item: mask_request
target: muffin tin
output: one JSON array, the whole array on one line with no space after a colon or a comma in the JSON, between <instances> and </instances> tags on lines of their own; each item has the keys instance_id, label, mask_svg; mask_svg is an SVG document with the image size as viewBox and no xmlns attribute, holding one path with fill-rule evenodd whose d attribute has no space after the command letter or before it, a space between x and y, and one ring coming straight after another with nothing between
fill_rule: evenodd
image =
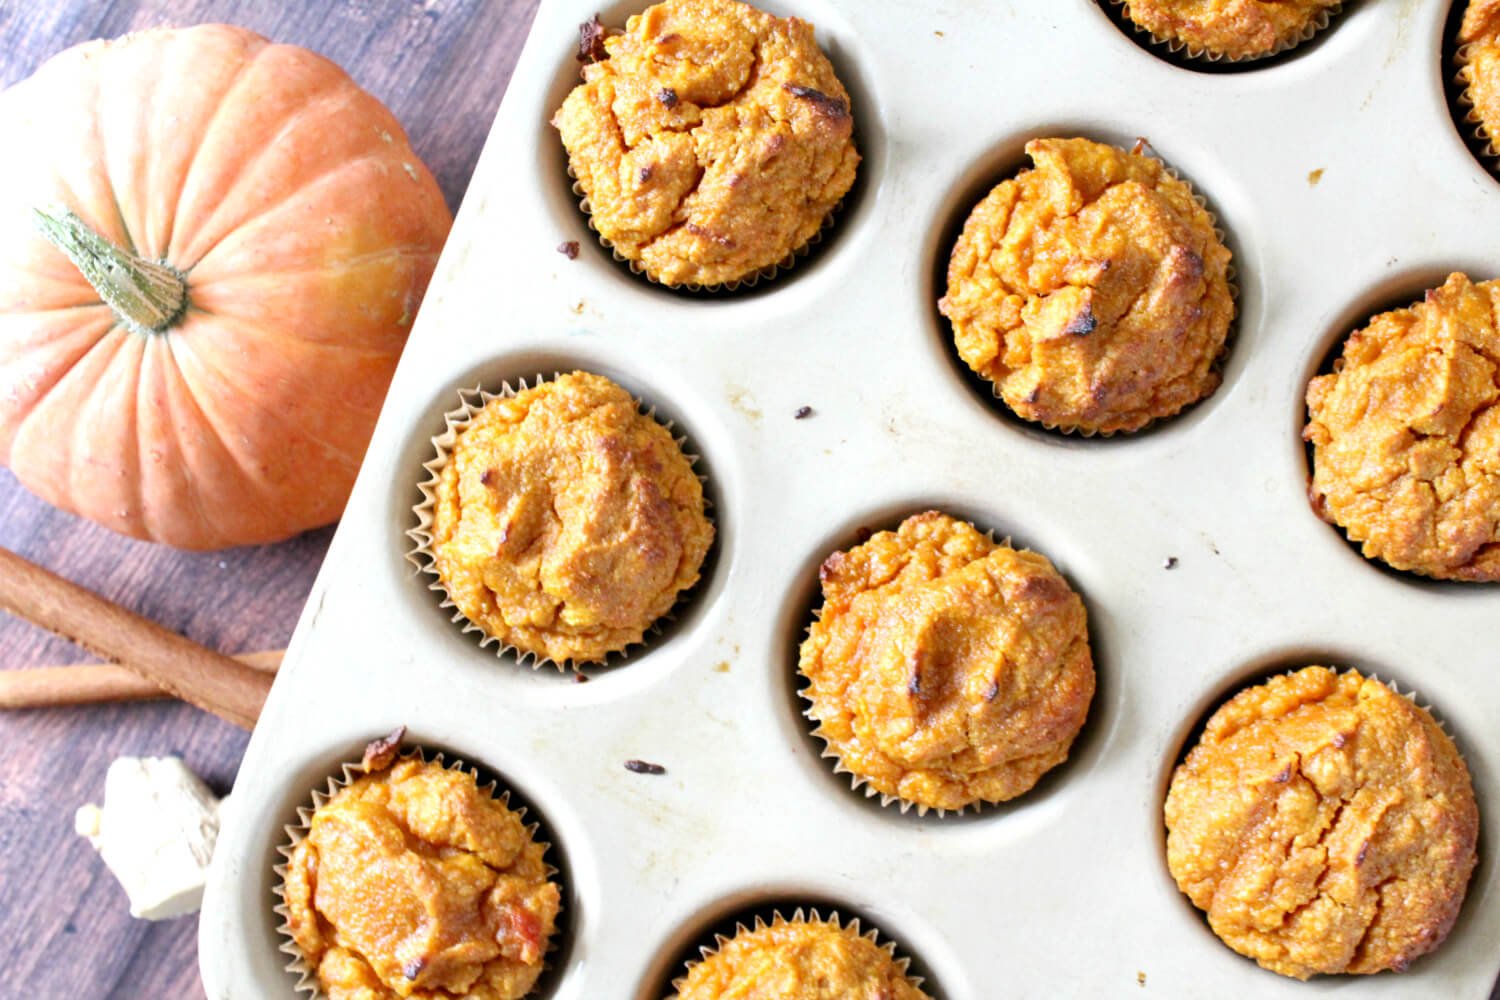
<instances>
[{"instance_id":1,"label":"muffin tin","mask_svg":"<svg viewBox=\"0 0 1500 1000\"><path fill-rule=\"evenodd\" d=\"M576 26L596 12L615 27L647 3L552 0L542 6L398 371L354 494L247 752L217 850L200 926L201 969L210 998L293 996L273 914L276 849L300 805L370 739L406 723L410 742L451 753L496 774L540 818L564 880L565 936L541 996L659 1000L695 946L746 915L809 904L859 918L896 942L935 997L964 1000L1004 996L1488 996L1500 965L1500 785L1500 587L1430 583L1373 566L1307 506L1302 392L1340 340L1374 310L1412 300L1455 268L1485 278L1500 274L1500 186L1466 148L1445 93L1447 3L1394 0L1351 4L1316 41L1262 69L1213 75L1168 65L1124 35L1094 0L978 3L930 0L762 0L762 8L811 20L852 95L863 175L829 236L790 272L749 292L712 297L672 292L633 275L590 237L548 118L577 79ZM1170 768L1204 715L1247 681L1313 661L1361 667L1416 691L1453 733L1472 770L1482 816L1480 863L1449 941L1405 974L1295 982L1262 970L1219 943L1166 874L1161 808ZM405 556L427 458L456 390L580 367L611 376L691 437L712 490L719 541L714 565L673 621L622 664L591 671L590 682L497 659L454 625ZM1047 554L1086 600L1100 685L1073 757L1025 797L971 816L920 817L865 799L821 757L797 698L796 651L816 596L818 565L835 547L936 506ZM1217 394L1145 433L1084 440L1020 424L965 375L935 307L954 228L988 186L1020 165L1026 139L1071 133L1128 145L1140 135L1210 201L1236 255L1241 314ZM625 770L631 758L663 764L661 776ZM576 260L555 248L580 241Z\"/></svg>"}]
</instances>

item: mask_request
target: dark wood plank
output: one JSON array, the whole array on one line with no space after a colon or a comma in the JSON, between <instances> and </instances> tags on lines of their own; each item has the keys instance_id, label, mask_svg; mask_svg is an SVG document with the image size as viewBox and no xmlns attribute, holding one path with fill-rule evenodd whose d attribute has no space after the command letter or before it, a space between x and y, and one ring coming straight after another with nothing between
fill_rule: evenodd
<instances>
[{"instance_id":1,"label":"dark wood plank","mask_svg":"<svg viewBox=\"0 0 1500 1000\"><path fill-rule=\"evenodd\" d=\"M161 998L202 996L196 965L196 918L154 924L130 919L123 893L87 844L71 832L74 808L101 796L104 770L117 754L181 754L221 792L228 789L246 743L244 733L192 709L170 702L0 715L0 907L0 968L6 969L5 995L41 998ZM222 20L243 24L279 41L306 45L334 59L393 109L455 208L461 198L539 0L303 0L57 0L11 3L0 0L0 87L27 77L47 57L76 42L155 25ZM118 537L48 507L21 489L9 472L0 471L0 544L214 648L229 652L285 646L332 533L328 528L279 545L209 554L180 553ZM82 651L0 614L0 668L82 661Z\"/></svg>"}]
</instances>

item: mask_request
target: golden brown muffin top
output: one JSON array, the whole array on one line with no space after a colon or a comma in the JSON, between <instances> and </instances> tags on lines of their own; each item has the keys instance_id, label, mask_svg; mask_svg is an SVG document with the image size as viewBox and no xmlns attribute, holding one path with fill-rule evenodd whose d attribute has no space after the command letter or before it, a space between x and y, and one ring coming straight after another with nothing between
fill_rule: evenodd
<instances>
[{"instance_id":1,"label":"golden brown muffin top","mask_svg":"<svg viewBox=\"0 0 1500 1000\"><path fill-rule=\"evenodd\" d=\"M1168 865L1181 890L1207 915L1212 929L1230 947L1276 973L1303 979L1312 975L1400 970L1442 943L1457 916L1475 860L1479 817L1467 768L1453 743L1427 711L1375 680L1314 666L1245 689L1214 713L1198 743L1174 773L1165 806Z\"/></svg>"},{"instance_id":2,"label":"golden brown muffin top","mask_svg":"<svg viewBox=\"0 0 1500 1000\"><path fill-rule=\"evenodd\" d=\"M584 83L573 90L554 117L575 175L588 198L593 224L615 249L667 285L719 285L746 278L779 262L811 240L853 183L859 158L853 142L850 98L815 41L813 27L795 18L779 19L735 0L665 0L630 18L624 33L602 41L607 57L584 67Z\"/></svg>"},{"instance_id":3,"label":"golden brown muffin top","mask_svg":"<svg viewBox=\"0 0 1500 1000\"><path fill-rule=\"evenodd\" d=\"M1500 0L1471 0L1465 10L1458 37L1464 64L1460 74L1467 84L1467 92L1485 135L1492 143L1500 129Z\"/></svg>"},{"instance_id":4,"label":"golden brown muffin top","mask_svg":"<svg viewBox=\"0 0 1500 1000\"><path fill-rule=\"evenodd\" d=\"M692 967L681 983L676 996L681 1000L875 1000L927 1000L927 994L911 983L889 950L850 929L820 919L783 921L779 919L771 925L742 931Z\"/></svg>"},{"instance_id":5,"label":"golden brown muffin top","mask_svg":"<svg viewBox=\"0 0 1500 1000\"><path fill-rule=\"evenodd\" d=\"M410 756L358 779L316 809L307 835L295 848L283 883L291 934L329 1000L385 1000L463 996L476 1000L512 1000L527 995L543 970L543 956L560 908L560 893L543 859L545 846L536 843L519 815L477 787L474 777Z\"/></svg>"},{"instance_id":6,"label":"golden brown muffin top","mask_svg":"<svg viewBox=\"0 0 1500 1000\"><path fill-rule=\"evenodd\" d=\"M957 349L970 368L995 384L1003 401L1022 418L1067 430L1106 432L1137 430L1210 394L1220 384L1215 364L1223 350L1235 309L1227 277L1230 255L1214 231L1213 220L1187 187L1156 158L1083 139L1038 139L1025 146L1035 166L996 186L973 210L951 255L946 295L938 305L952 323Z\"/></svg>"},{"instance_id":7,"label":"golden brown muffin top","mask_svg":"<svg viewBox=\"0 0 1500 1000\"><path fill-rule=\"evenodd\" d=\"M1500 334L1497 328L1500 280L1474 284L1463 274L1454 274L1414 306L1380 314L1347 339L1337 371L1312 379L1307 392L1309 420L1303 435L1313 446L1313 478L1308 495L1319 514L1362 544L1364 554L1400 569L1440 578L1467 581L1500 581Z\"/></svg>"},{"instance_id":8,"label":"golden brown muffin top","mask_svg":"<svg viewBox=\"0 0 1500 1000\"><path fill-rule=\"evenodd\" d=\"M1321 25L1323 16L1344 0L1128 0L1125 12L1127 17L1161 41L1183 43L1194 57L1201 53L1237 60L1269 55L1300 39L1309 29Z\"/></svg>"},{"instance_id":9,"label":"golden brown muffin top","mask_svg":"<svg viewBox=\"0 0 1500 1000\"><path fill-rule=\"evenodd\" d=\"M968 524L933 510L907 519L895 532L881 532L855 548L831 555L819 570L825 603L801 648L799 669L811 682L806 692L819 733L846 768L881 793L924 807L948 810L1010 799L1030 789L1043 773L1062 762L1086 717L1095 685L1084 604L1044 556L996 543Z\"/></svg>"},{"instance_id":10,"label":"golden brown muffin top","mask_svg":"<svg viewBox=\"0 0 1500 1000\"><path fill-rule=\"evenodd\" d=\"M671 609L680 593L695 584L715 531L706 517L702 484L668 429L642 413L627 391L602 376L577 371L509 397L491 400L460 433L436 487L432 535L436 569L457 609L488 634L521 651L558 662L596 662L642 639L645 630Z\"/></svg>"}]
</instances>

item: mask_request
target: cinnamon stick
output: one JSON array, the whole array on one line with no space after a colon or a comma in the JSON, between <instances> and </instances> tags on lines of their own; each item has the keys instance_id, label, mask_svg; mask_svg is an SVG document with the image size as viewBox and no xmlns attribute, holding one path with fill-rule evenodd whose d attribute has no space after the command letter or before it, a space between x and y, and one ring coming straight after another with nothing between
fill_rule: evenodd
<instances>
[{"instance_id":1,"label":"cinnamon stick","mask_svg":"<svg viewBox=\"0 0 1500 1000\"><path fill-rule=\"evenodd\" d=\"M67 638L104 659L116 661L156 683L170 693L246 729L253 728L273 678L242 663L208 649L60 577L0 547L0 608Z\"/></svg>"},{"instance_id":2,"label":"cinnamon stick","mask_svg":"<svg viewBox=\"0 0 1500 1000\"><path fill-rule=\"evenodd\" d=\"M106 663L34 667L0 670L0 710L16 710L146 700L170 697L168 693L154 682L123 666ZM237 655L233 658L264 673L275 674L285 651L275 650Z\"/></svg>"}]
</instances>

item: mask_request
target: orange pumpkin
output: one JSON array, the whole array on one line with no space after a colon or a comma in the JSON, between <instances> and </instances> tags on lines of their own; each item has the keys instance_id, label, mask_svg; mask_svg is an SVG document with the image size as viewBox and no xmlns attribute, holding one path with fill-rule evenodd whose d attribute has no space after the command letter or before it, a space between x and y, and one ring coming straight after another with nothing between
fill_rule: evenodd
<instances>
[{"instance_id":1,"label":"orange pumpkin","mask_svg":"<svg viewBox=\"0 0 1500 1000\"><path fill-rule=\"evenodd\" d=\"M389 111L326 58L231 26L209 25L179 30L154 30L68 49L0 96L0 133L10 148L0 192L0 458L42 499L127 534L195 550L278 540L340 517L401 349L452 220L441 193Z\"/></svg>"}]
</instances>

